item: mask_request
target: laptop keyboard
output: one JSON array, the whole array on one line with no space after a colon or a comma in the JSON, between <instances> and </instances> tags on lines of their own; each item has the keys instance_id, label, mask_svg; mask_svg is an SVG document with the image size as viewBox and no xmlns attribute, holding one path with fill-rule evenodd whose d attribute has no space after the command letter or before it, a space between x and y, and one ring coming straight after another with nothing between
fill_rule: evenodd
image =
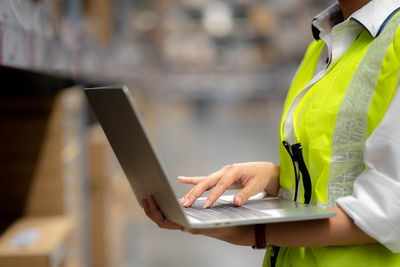
<instances>
[{"instance_id":1,"label":"laptop keyboard","mask_svg":"<svg viewBox=\"0 0 400 267\"><path fill-rule=\"evenodd\" d=\"M184 210L186 214L200 221L208 221L225 220L242 218L245 219L257 218L261 216L265 216L265 214L259 211L252 209L244 207L237 207L232 203L225 201L221 200L217 200L211 208L206 209L202 208L202 204L196 202L192 207L186 208Z\"/></svg>"}]
</instances>

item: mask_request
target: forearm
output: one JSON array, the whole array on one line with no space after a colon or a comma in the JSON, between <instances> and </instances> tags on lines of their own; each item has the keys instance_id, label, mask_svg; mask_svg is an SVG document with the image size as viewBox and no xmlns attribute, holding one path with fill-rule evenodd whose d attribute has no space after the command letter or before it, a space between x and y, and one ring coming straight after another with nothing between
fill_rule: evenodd
<instances>
[{"instance_id":1,"label":"forearm","mask_svg":"<svg viewBox=\"0 0 400 267\"><path fill-rule=\"evenodd\" d=\"M184 229L185 232L189 232L193 234L197 234L206 236L223 241L236 245L247 246L252 246L255 244L254 225L248 225L246 226L237 226L221 228L203 229L194 229L188 230Z\"/></svg>"},{"instance_id":2,"label":"forearm","mask_svg":"<svg viewBox=\"0 0 400 267\"><path fill-rule=\"evenodd\" d=\"M287 247L310 246L324 246L347 245L363 244L377 242L375 240L366 234L356 226L351 218L339 207L334 207L333 209L337 214L336 216L328 219L322 220L282 223L270 224L266 226L266 237L269 244L277 246Z\"/></svg>"},{"instance_id":3,"label":"forearm","mask_svg":"<svg viewBox=\"0 0 400 267\"><path fill-rule=\"evenodd\" d=\"M286 223L276 223L266 225L266 240L271 245L285 247L316 246L352 245L377 242L366 234L356 226L351 218L347 216L345 212L340 207L334 207L333 209L337 214L336 216L328 219L322 220L303 221ZM204 235L237 245L250 246L255 245L255 241L254 226L242 226L238 227L234 227L210 229L198 230L192 230L191 233Z\"/></svg>"}]
</instances>

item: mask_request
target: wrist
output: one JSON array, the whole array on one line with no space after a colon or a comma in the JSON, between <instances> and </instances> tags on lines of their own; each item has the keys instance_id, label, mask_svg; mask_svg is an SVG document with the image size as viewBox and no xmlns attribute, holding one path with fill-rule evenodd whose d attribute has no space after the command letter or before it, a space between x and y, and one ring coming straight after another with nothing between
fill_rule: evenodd
<instances>
[{"instance_id":1,"label":"wrist","mask_svg":"<svg viewBox=\"0 0 400 267\"><path fill-rule=\"evenodd\" d=\"M254 249L264 249L270 246L267 239L266 230L267 225L265 224L256 224L258 225L254 225L254 240L255 238L254 245L251 247Z\"/></svg>"}]
</instances>

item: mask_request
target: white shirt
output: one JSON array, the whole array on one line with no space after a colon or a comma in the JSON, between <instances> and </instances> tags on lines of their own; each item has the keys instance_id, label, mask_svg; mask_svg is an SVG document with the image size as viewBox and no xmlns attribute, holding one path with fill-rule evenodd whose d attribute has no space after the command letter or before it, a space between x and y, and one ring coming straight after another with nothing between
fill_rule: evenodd
<instances>
[{"instance_id":1,"label":"white shirt","mask_svg":"<svg viewBox=\"0 0 400 267\"><path fill-rule=\"evenodd\" d=\"M382 121L366 141L364 148L364 156L365 170L354 180L353 195L337 199L336 203L351 217L359 228L395 253L400 252L400 92L398 84L395 95ZM373 38L378 35L394 13L400 6L400 0L373 0L354 13L347 19L343 21L339 4L335 4L314 18L313 23L313 31L314 37L322 39L326 44L328 50L327 63L323 64L321 69L298 96L298 102L308 89L325 75L328 66L341 58L350 47L364 27ZM293 138L291 107L284 125L284 136L288 141ZM295 98L293 110L297 106Z\"/></svg>"}]
</instances>

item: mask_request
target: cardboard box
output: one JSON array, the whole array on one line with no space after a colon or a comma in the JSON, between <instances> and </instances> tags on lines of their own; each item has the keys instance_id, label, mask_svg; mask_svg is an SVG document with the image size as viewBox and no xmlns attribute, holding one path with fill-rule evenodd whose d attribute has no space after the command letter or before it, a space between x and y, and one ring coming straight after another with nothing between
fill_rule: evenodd
<instances>
[{"instance_id":1,"label":"cardboard box","mask_svg":"<svg viewBox=\"0 0 400 267\"><path fill-rule=\"evenodd\" d=\"M110 246L106 239L106 232L111 231L110 226L106 224L106 211L109 200L109 195L106 191L110 189L111 176L117 167L116 159L106 138L103 131L99 125L95 125L90 128L88 132L89 160L89 174L91 194L90 195L91 225L92 261L93 266L100 267L107 266L109 252L107 250L107 246Z\"/></svg>"},{"instance_id":2,"label":"cardboard box","mask_svg":"<svg viewBox=\"0 0 400 267\"><path fill-rule=\"evenodd\" d=\"M68 195L76 196L85 194L85 184L87 181L84 170L84 156L85 128L85 124L86 116L83 95L79 88L63 90L55 99L51 113L48 119L45 132L37 158L27 198L24 214L29 216L56 215L69 214L68 205L66 199ZM51 195L51 201L48 200Z\"/></svg>"},{"instance_id":3,"label":"cardboard box","mask_svg":"<svg viewBox=\"0 0 400 267\"><path fill-rule=\"evenodd\" d=\"M0 266L5 267L24 267L28 266L43 267L57 267L64 266L68 260L70 248L70 239L73 226L70 220L65 217L33 217L31 218L23 218L14 223L0 238Z\"/></svg>"},{"instance_id":4,"label":"cardboard box","mask_svg":"<svg viewBox=\"0 0 400 267\"><path fill-rule=\"evenodd\" d=\"M113 26L112 14L113 10L112 9L112 0L88 0L87 3L86 17L87 21L87 26L89 33L95 40L100 42L100 44L107 45L111 42Z\"/></svg>"},{"instance_id":5,"label":"cardboard box","mask_svg":"<svg viewBox=\"0 0 400 267\"><path fill-rule=\"evenodd\" d=\"M92 265L98 267L109 267L116 266L123 267L132 266L128 259L135 254L130 245L132 241L127 240L131 225L143 224L146 219L136 200L128 181L125 176L101 128L97 124L89 130L88 138L89 150L89 165L91 196L90 195L91 211L91 229L92 251Z\"/></svg>"},{"instance_id":6,"label":"cardboard box","mask_svg":"<svg viewBox=\"0 0 400 267\"><path fill-rule=\"evenodd\" d=\"M136 253L139 251L131 246L144 241L139 239L129 239L132 238L131 232L137 229L143 229L143 225L148 222L146 217L136 200L128 181L121 169L114 173L111 178L110 188L108 192L109 201L108 200L105 212L106 216L106 223L108 229L105 233L107 256L107 266L110 267L114 266L127 267L134 265L136 265L129 261L133 258L138 258L141 256Z\"/></svg>"},{"instance_id":7,"label":"cardboard box","mask_svg":"<svg viewBox=\"0 0 400 267\"><path fill-rule=\"evenodd\" d=\"M55 215L67 215L75 224L76 228L72 235L73 258L82 266L90 266L89 215L89 198L86 155L86 108L82 91L79 87L62 91L55 100L52 112L47 124L45 136L40 150L26 202L24 214L32 216Z\"/></svg>"},{"instance_id":8,"label":"cardboard box","mask_svg":"<svg viewBox=\"0 0 400 267\"><path fill-rule=\"evenodd\" d=\"M1 179L0 183L0 213L3 219L15 219L22 216L53 216L64 215L69 217L76 226L72 234L74 260L81 266L89 266L90 245L89 240L89 228L88 187L86 153L86 107L81 87L62 90L57 96L37 96L0 100L0 122L4 127L5 131L0 131L0 160Z\"/></svg>"},{"instance_id":9,"label":"cardboard box","mask_svg":"<svg viewBox=\"0 0 400 267\"><path fill-rule=\"evenodd\" d=\"M36 169L36 167L45 137L49 120L53 110L55 97L50 95L29 95L4 98L0 99L0 121L3 130L0 133L0 167L2 179L0 181L0 213L3 219L5 218L13 220L23 216L27 197L30 189Z\"/></svg>"}]
</instances>

